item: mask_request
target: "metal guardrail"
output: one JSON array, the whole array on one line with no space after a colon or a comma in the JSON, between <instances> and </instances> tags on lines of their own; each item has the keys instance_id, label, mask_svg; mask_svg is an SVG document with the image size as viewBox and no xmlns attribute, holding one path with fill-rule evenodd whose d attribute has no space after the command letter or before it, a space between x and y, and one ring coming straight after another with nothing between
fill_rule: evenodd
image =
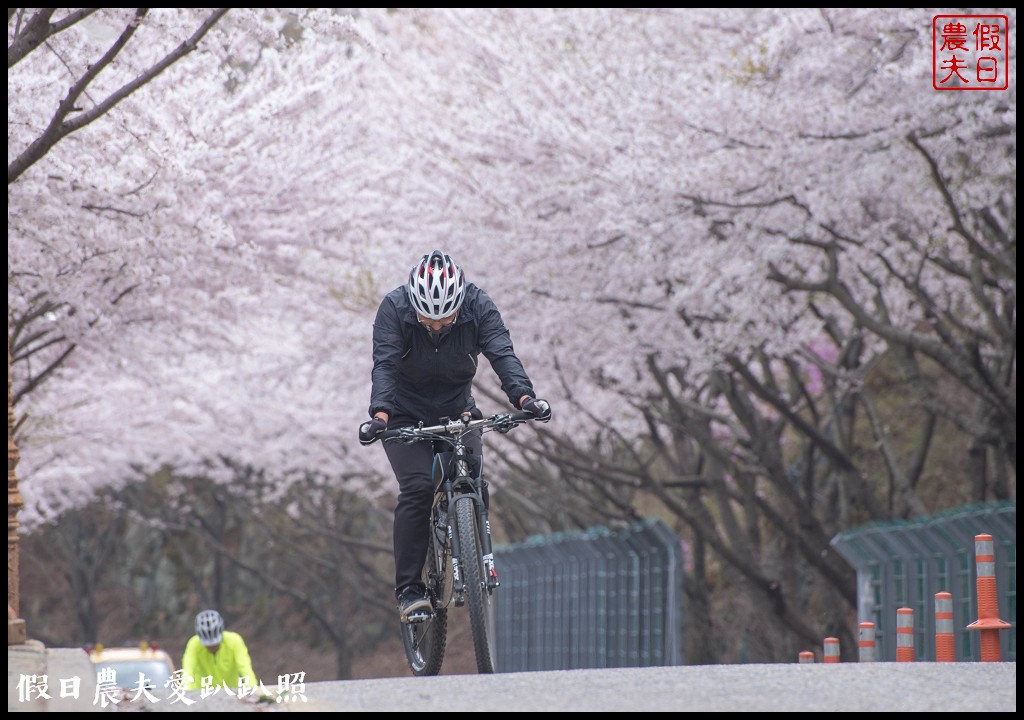
<instances>
[{"instance_id":1,"label":"metal guardrail","mask_svg":"<svg viewBox=\"0 0 1024 720\"><path fill-rule=\"evenodd\" d=\"M857 571L858 621L876 623L876 656L879 661L895 661L897 609L910 607L914 612L914 644L917 660L935 660L936 638L935 597L938 592L949 592L953 598L953 621L956 662L978 661L981 657L981 641L979 632L965 629L979 617L976 590L975 536L988 533L994 540L996 588L1000 617L1008 621L1012 628L999 634L1001 654L1003 661L1016 662L1016 504L1014 500L994 504L972 505L912 521L876 523L841 533L832 539L831 544Z\"/></svg>"},{"instance_id":2,"label":"metal guardrail","mask_svg":"<svg viewBox=\"0 0 1024 720\"><path fill-rule=\"evenodd\" d=\"M620 531L601 528L531 538L522 543L494 548L501 586L495 597L497 618L496 669L501 672L594 668L683 665L683 554L679 538L660 520L647 520Z\"/></svg>"}]
</instances>

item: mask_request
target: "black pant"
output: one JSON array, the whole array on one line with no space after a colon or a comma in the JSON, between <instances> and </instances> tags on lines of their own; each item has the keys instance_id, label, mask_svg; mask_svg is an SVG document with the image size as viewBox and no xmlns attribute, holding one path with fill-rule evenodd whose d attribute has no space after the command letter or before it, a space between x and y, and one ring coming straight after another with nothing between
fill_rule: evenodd
<instances>
[{"instance_id":1,"label":"black pant","mask_svg":"<svg viewBox=\"0 0 1024 720\"><path fill-rule=\"evenodd\" d=\"M428 442L405 443L390 441L383 444L399 485L399 493L394 515L393 535L396 579L395 584L396 598L406 587L415 586L419 591L423 589L422 570L426 557L430 515L434 491L431 472L435 448ZM473 432L464 437L470 454L482 457L482 439L479 432ZM486 506L487 494L485 490L484 497ZM450 449L446 446L440 450Z\"/></svg>"}]
</instances>

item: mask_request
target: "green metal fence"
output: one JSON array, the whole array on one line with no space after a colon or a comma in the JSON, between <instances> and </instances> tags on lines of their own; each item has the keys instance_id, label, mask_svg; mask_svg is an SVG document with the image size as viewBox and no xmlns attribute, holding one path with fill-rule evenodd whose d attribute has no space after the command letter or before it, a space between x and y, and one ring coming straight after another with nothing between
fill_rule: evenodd
<instances>
[{"instance_id":1,"label":"green metal fence","mask_svg":"<svg viewBox=\"0 0 1024 720\"><path fill-rule=\"evenodd\" d=\"M532 538L523 543L494 548L501 586L495 596L497 616L497 668L498 672L590 668L683 665L683 556L679 538L660 520L648 520L617 532L604 528Z\"/></svg>"}]
</instances>

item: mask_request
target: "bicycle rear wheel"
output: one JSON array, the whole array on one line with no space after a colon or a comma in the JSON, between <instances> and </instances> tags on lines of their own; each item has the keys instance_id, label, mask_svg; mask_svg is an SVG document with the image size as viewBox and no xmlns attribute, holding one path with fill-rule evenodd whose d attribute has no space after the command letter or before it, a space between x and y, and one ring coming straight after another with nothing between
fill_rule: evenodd
<instances>
[{"instance_id":1,"label":"bicycle rear wheel","mask_svg":"<svg viewBox=\"0 0 1024 720\"><path fill-rule=\"evenodd\" d=\"M434 606L433 618L417 622L401 622L401 630L404 648L409 666L415 676L434 676L440 673L445 653L447 636L447 610L444 597L446 593L445 582L447 568L438 566L439 557L448 557L447 553L440 555L437 551L440 542L432 526L429 536L427 553L422 576L429 596ZM450 594L450 582L446 594Z\"/></svg>"},{"instance_id":2,"label":"bicycle rear wheel","mask_svg":"<svg viewBox=\"0 0 1024 720\"><path fill-rule=\"evenodd\" d=\"M436 610L433 618L419 622L402 623L402 638L409 667L415 676L434 676L439 674L442 666L446 644L447 610Z\"/></svg>"},{"instance_id":3,"label":"bicycle rear wheel","mask_svg":"<svg viewBox=\"0 0 1024 720\"><path fill-rule=\"evenodd\" d=\"M473 497L466 496L455 499L455 520L459 538L460 560L464 581L478 673L495 673L496 658L495 613L492 594L485 586L482 544L476 518L475 503Z\"/></svg>"}]
</instances>

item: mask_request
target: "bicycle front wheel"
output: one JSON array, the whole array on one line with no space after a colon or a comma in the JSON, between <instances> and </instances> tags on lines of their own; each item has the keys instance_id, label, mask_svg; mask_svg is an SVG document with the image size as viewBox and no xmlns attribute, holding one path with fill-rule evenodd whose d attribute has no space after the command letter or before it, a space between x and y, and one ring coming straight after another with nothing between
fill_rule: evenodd
<instances>
[{"instance_id":1,"label":"bicycle front wheel","mask_svg":"<svg viewBox=\"0 0 1024 720\"><path fill-rule=\"evenodd\" d=\"M463 573L478 673L495 673L496 658L495 613L492 592L485 587L485 572L483 564L483 552L474 499L466 496L455 499L455 515L460 547L460 565Z\"/></svg>"}]
</instances>

